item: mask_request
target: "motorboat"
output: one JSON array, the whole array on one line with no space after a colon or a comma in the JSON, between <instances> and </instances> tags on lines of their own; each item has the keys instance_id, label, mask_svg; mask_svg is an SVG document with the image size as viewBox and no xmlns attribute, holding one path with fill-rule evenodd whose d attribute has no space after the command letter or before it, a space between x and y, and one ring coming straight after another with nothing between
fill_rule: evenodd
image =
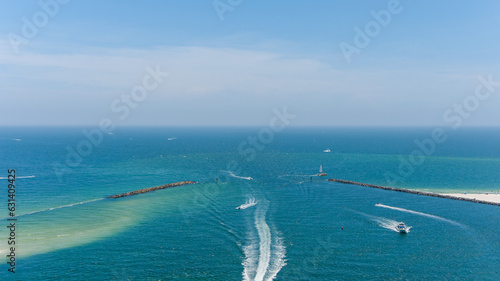
<instances>
[{"instance_id":1,"label":"motorboat","mask_svg":"<svg viewBox=\"0 0 500 281\"><path fill-rule=\"evenodd\" d=\"M404 222L400 222L396 227L396 230L401 233L404 234L408 233L410 228L412 228L407 226L406 226Z\"/></svg>"}]
</instances>

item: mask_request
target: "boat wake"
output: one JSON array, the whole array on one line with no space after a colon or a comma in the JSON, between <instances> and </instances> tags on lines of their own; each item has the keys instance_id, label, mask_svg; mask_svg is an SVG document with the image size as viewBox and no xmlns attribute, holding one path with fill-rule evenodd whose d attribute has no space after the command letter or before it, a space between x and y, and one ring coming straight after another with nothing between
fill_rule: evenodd
<instances>
[{"instance_id":1,"label":"boat wake","mask_svg":"<svg viewBox=\"0 0 500 281\"><path fill-rule=\"evenodd\" d=\"M243 248L245 256L245 261L241 264L244 266L243 279L248 281L252 280L259 281L275 279L282 267L286 265L285 259L286 253L286 249L281 238L278 236L277 231L271 229L266 222L266 214L268 207L268 202L263 203L258 206L255 212L254 222L257 233L257 236L251 234L251 243Z\"/></svg>"},{"instance_id":2,"label":"boat wake","mask_svg":"<svg viewBox=\"0 0 500 281\"><path fill-rule=\"evenodd\" d=\"M400 232L397 228L397 227L400 222L395 221L390 219L379 217L378 221L377 219L376 221L378 225L382 227L396 232ZM411 226L406 228L406 232L409 233L411 228Z\"/></svg>"},{"instance_id":3,"label":"boat wake","mask_svg":"<svg viewBox=\"0 0 500 281\"><path fill-rule=\"evenodd\" d=\"M254 199L256 198L250 197L252 198L248 198L245 203L236 208L237 209L246 209L250 207L255 206L258 202Z\"/></svg>"},{"instance_id":4,"label":"boat wake","mask_svg":"<svg viewBox=\"0 0 500 281\"><path fill-rule=\"evenodd\" d=\"M302 174L287 174L283 175L278 175L278 178L285 177L297 177L295 178L308 177L312 175Z\"/></svg>"},{"instance_id":5,"label":"boat wake","mask_svg":"<svg viewBox=\"0 0 500 281\"><path fill-rule=\"evenodd\" d=\"M235 175L233 172L229 171L223 171L221 172L225 172L229 174L229 176L236 178L248 180L253 180L253 178L251 177L244 177Z\"/></svg>"},{"instance_id":6,"label":"boat wake","mask_svg":"<svg viewBox=\"0 0 500 281\"><path fill-rule=\"evenodd\" d=\"M85 201L80 202L66 205L55 207L43 210L35 211L24 214L23 214L16 216L16 218L19 217L31 215L48 211L64 208L75 206L97 201L103 200L106 198L100 198L96 199ZM9 217L4 217L6 218L2 218L2 220L4 219L11 218Z\"/></svg>"},{"instance_id":7,"label":"boat wake","mask_svg":"<svg viewBox=\"0 0 500 281\"><path fill-rule=\"evenodd\" d=\"M16 179L20 179L29 178L35 178L35 176L33 175L29 176L16 176L15 180ZM7 177L0 177L0 179L10 179Z\"/></svg>"},{"instance_id":8,"label":"boat wake","mask_svg":"<svg viewBox=\"0 0 500 281\"><path fill-rule=\"evenodd\" d=\"M10 140L17 141L22 141L22 139L12 138L0 137L0 139Z\"/></svg>"},{"instance_id":9,"label":"boat wake","mask_svg":"<svg viewBox=\"0 0 500 281\"><path fill-rule=\"evenodd\" d=\"M397 224L398 226L399 222L394 220L382 217L380 217L372 215L357 211L351 210L352 211L359 214L364 216L376 223L379 226L396 232L400 232L397 230ZM408 231L409 233L409 229L412 227L408 227Z\"/></svg>"},{"instance_id":10,"label":"boat wake","mask_svg":"<svg viewBox=\"0 0 500 281\"><path fill-rule=\"evenodd\" d=\"M385 208L413 214L427 217L442 221L448 222L449 223L464 228L466 227L462 224L455 221L451 220L441 217L416 211L406 209L397 207L390 206L382 204L375 204L375 206Z\"/></svg>"}]
</instances>

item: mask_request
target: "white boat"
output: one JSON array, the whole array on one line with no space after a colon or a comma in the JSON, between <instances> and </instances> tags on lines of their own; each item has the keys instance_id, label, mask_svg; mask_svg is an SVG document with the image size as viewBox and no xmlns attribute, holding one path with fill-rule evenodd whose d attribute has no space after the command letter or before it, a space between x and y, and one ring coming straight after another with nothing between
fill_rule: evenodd
<instances>
[{"instance_id":1,"label":"white boat","mask_svg":"<svg viewBox=\"0 0 500 281\"><path fill-rule=\"evenodd\" d=\"M404 222L400 222L396 227L396 230L401 233L404 234L408 233L410 228L412 228L407 226L406 226Z\"/></svg>"},{"instance_id":2,"label":"white boat","mask_svg":"<svg viewBox=\"0 0 500 281\"><path fill-rule=\"evenodd\" d=\"M325 151L324 149L323 152L328 153L332 152L331 151L328 147Z\"/></svg>"},{"instance_id":3,"label":"white boat","mask_svg":"<svg viewBox=\"0 0 500 281\"><path fill-rule=\"evenodd\" d=\"M322 168L322 165L320 165L319 173L315 175L318 176L325 176L328 174L324 172Z\"/></svg>"}]
</instances>

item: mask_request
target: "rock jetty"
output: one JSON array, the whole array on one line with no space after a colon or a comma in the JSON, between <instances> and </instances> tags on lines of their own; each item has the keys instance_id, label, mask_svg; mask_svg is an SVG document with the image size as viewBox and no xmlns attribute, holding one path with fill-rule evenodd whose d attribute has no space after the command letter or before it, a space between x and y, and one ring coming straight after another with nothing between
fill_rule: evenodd
<instances>
[{"instance_id":1,"label":"rock jetty","mask_svg":"<svg viewBox=\"0 0 500 281\"><path fill-rule=\"evenodd\" d=\"M328 179L328 181L337 182L345 184L357 185L362 186L375 188L394 191L401 192L416 194L420 195L436 197L456 200L472 202L477 203L493 205L500 206L500 203L486 201L482 200L478 200L469 198L457 197L442 194L412 190L399 188L394 188L385 186L381 186L369 184L350 181L346 180L338 179Z\"/></svg>"},{"instance_id":2,"label":"rock jetty","mask_svg":"<svg viewBox=\"0 0 500 281\"><path fill-rule=\"evenodd\" d=\"M159 186L142 189L125 193L111 196L106 197L109 198L118 198L130 196L140 194L146 193L162 189L184 185L197 183L193 181L182 181L180 182L172 183Z\"/></svg>"}]
</instances>

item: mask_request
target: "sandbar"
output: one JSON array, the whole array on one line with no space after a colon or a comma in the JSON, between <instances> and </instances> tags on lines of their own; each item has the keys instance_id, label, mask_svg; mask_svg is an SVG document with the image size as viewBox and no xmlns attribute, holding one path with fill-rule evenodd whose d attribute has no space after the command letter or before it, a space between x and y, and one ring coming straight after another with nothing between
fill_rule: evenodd
<instances>
[{"instance_id":1,"label":"sandbar","mask_svg":"<svg viewBox=\"0 0 500 281\"><path fill-rule=\"evenodd\" d=\"M442 193L442 195L458 198L472 199L489 202L495 203L499 203L500 205L500 193Z\"/></svg>"}]
</instances>

